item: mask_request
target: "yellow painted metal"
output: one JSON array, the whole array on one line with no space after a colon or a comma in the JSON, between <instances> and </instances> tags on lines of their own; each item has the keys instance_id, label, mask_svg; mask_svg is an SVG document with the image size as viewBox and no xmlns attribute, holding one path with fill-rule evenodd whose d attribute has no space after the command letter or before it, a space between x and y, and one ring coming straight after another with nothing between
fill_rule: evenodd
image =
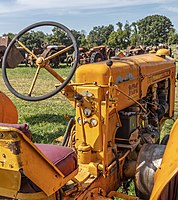
<instances>
[{"instance_id":1,"label":"yellow painted metal","mask_svg":"<svg viewBox=\"0 0 178 200\"><path fill-rule=\"evenodd\" d=\"M15 185L16 194L19 190L20 186L20 174L18 170L23 169L24 174L40 188L44 191L44 192L48 197L54 193L68 181L72 179L76 175L78 170L76 170L66 177L62 173L59 169L52 164L39 150L31 141L30 139L25 136L22 132L14 128L10 128L0 127L0 148L2 155L1 161L2 165L0 169L5 169L4 171L2 170L2 175L6 176L7 174L6 170L11 171L17 171L16 176L11 176L12 180L7 183L1 179L0 186L6 189L15 187L11 185ZM6 179L8 181L7 176Z\"/></svg>"},{"instance_id":2,"label":"yellow painted metal","mask_svg":"<svg viewBox=\"0 0 178 200\"><path fill-rule=\"evenodd\" d=\"M17 40L18 44L22 47L24 47L22 48L26 50L25 51L29 53L29 54L33 56L33 58L37 59L37 56L29 49L24 45L21 41Z\"/></svg>"},{"instance_id":3,"label":"yellow painted metal","mask_svg":"<svg viewBox=\"0 0 178 200\"><path fill-rule=\"evenodd\" d=\"M56 196L57 195L53 194L49 196L48 196L43 192L38 192L34 193L18 193L16 197L16 199L25 200L56 200Z\"/></svg>"},{"instance_id":4,"label":"yellow painted metal","mask_svg":"<svg viewBox=\"0 0 178 200\"><path fill-rule=\"evenodd\" d=\"M80 144L82 145L78 146L78 159L79 163L83 164L87 164L91 162L91 157L92 153L91 150L91 146L90 146L86 144Z\"/></svg>"},{"instance_id":5,"label":"yellow painted metal","mask_svg":"<svg viewBox=\"0 0 178 200\"><path fill-rule=\"evenodd\" d=\"M104 62L85 65L79 67L76 72L76 83L69 86L63 90L63 94L70 100L76 109L76 113L75 148L78 154L79 170L77 175L77 170L65 178L62 173L44 156L28 138L19 131L14 129L8 129L8 133L11 131L17 134L20 142L20 147L21 151L20 158L25 175L35 183L39 187L44 191L38 194L40 199L44 195L49 196L53 194L76 175L74 179L80 184L78 190L74 198L80 200L90 197L90 192L97 188L95 191L102 189L106 194L118 188L121 182L123 175L123 166L126 158L131 150L126 151L119 157L117 162L112 150L116 150L115 138L116 130L121 124L118 112L136 103L146 112L142 105L138 101L146 96L148 88L152 85L156 87L156 83L166 79L170 81L169 105L170 103L169 117L172 117L174 108L175 67L174 61L170 59L166 59L152 54L136 56L113 61L111 69ZM46 70L56 77L59 81L63 82L63 78L56 75L54 71L46 64ZM33 199L35 194L27 195L18 193L19 198ZM80 100L75 100L74 95L78 93L82 96ZM118 162L120 167L117 167Z\"/></svg>"},{"instance_id":6,"label":"yellow painted metal","mask_svg":"<svg viewBox=\"0 0 178 200\"><path fill-rule=\"evenodd\" d=\"M66 80L64 79L53 69L46 63L45 64L44 68L58 80L62 83ZM68 85L67 84L66 88L69 92L73 92L73 87Z\"/></svg>"},{"instance_id":7,"label":"yellow painted metal","mask_svg":"<svg viewBox=\"0 0 178 200\"><path fill-rule=\"evenodd\" d=\"M169 79L170 81L170 88L171 86L170 93L171 91L170 98L170 110L169 114L171 118L173 115L174 96L175 86L175 63L173 59L169 58L170 59L165 59L154 54L142 54L144 55L134 56L123 58L117 61L113 61L113 64L111 68L111 73L113 81L118 87L122 91L129 96L131 96L134 100L138 100L146 96L148 88L151 85L162 80ZM92 83L98 86L108 86L109 80L110 75L108 66L103 62L98 63L89 64L79 67L76 72L76 83ZM133 100L129 98L121 93L118 93L117 98L123 100L117 106L117 110L121 110L133 104Z\"/></svg>"},{"instance_id":8,"label":"yellow painted metal","mask_svg":"<svg viewBox=\"0 0 178 200\"><path fill-rule=\"evenodd\" d=\"M7 132L7 129L3 127L4 128L0 128L0 178L0 193L1 195L13 198L16 196L17 192L20 188L21 180L21 176L19 171L21 168L22 162L21 164L20 153L20 141L18 135L16 134L12 131Z\"/></svg>"},{"instance_id":9,"label":"yellow painted metal","mask_svg":"<svg viewBox=\"0 0 178 200\"><path fill-rule=\"evenodd\" d=\"M161 194L161 193L166 185L171 179L178 171L178 159L177 157L178 147L177 143L178 139L178 118L171 129L170 137L164 153L161 165L157 170L154 179L154 185L150 199L151 200L157 200Z\"/></svg>"},{"instance_id":10,"label":"yellow painted metal","mask_svg":"<svg viewBox=\"0 0 178 200\"><path fill-rule=\"evenodd\" d=\"M104 161L103 146L105 143L107 146L107 142L103 142L104 138L103 136L105 132L106 134L106 125L104 119L106 115L106 103L107 102L103 101L105 97L103 93L104 93L104 89L103 88L94 86L95 87L87 86L80 86L78 87L77 88L77 92L81 94L87 92L85 91L89 91L92 96L91 98L84 98L84 102L82 103L81 108L77 107L76 110L76 122L77 120L76 127L76 142L75 147L77 148L78 154L78 159L79 163L85 164L90 162L101 163ZM108 133L108 137L114 144L114 136L116 124L118 123L118 115L115 110L112 112L110 112L109 119L110 127L111 127ZM112 162L113 158L112 148L105 147L107 153L106 160L107 166ZM81 113L80 109L84 110L86 108L90 109L92 114L89 116L85 116L83 112L82 115L84 124L82 129L82 124L78 122L81 117ZM94 126L90 123L92 119L96 120L96 125ZM83 135L84 135L85 135L86 145L86 149L84 144L83 146L84 137ZM83 128L85 133L86 134L84 134L83 133Z\"/></svg>"},{"instance_id":11,"label":"yellow painted metal","mask_svg":"<svg viewBox=\"0 0 178 200\"><path fill-rule=\"evenodd\" d=\"M166 79L170 80L170 86L171 88L169 98L170 106L169 117L173 116L174 105L175 69L175 65L174 60L170 58L166 60L161 57L151 54L141 55L132 57L124 58L114 61L112 67L110 68L103 62L84 65L79 67L76 72L76 88L77 93L82 94L88 92L92 94L92 97L88 98L83 95L83 100L79 108L76 106L76 142L75 146L79 153L79 163L89 163L89 160L94 163L99 163L99 167L102 164L103 173L107 173L106 171L107 167L111 164L114 158L112 150L114 148L115 140L115 135L117 127L122 125L119 118L118 112L136 103L146 112L146 111L138 102L141 98L145 97L149 86L156 85L156 83ZM86 153L81 161L80 156L80 147L85 139L87 145L90 144L92 155L88 157ZM92 111L90 116L86 116L82 113L81 115L81 109L84 113L85 107ZM90 121L92 118L96 119L97 123L96 127L92 127ZM74 101L71 97L70 101ZM73 105L77 105L75 101ZM82 123L80 122L82 117Z\"/></svg>"},{"instance_id":12,"label":"yellow painted metal","mask_svg":"<svg viewBox=\"0 0 178 200\"><path fill-rule=\"evenodd\" d=\"M15 106L11 100L2 92L0 90L0 122L3 123L9 123L14 124L12 123L16 124L18 121L18 115L17 110Z\"/></svg>"},{"instance_id":13,"label":"yellow painted metal","mask_svg":"<svg viewBox=\"0 0 178 200\"><path fill-rule=\"evenodd\" d=\"M167 49L159 49L156 53L157 56L164 56L169 55L169 50Z\"/></svg>"},{"instance_id":14,"label":"yellow painted metal","mask_svg":"<svg viewBox=\"0 0 178 200\"><path fill-rule=\"evenodd\" d=\"M77 92L81 94L84 92L89 91L90 91L91 94L93 94L93 100L90 101L94 102L92 104L86 99L82 105L82 109L87 108L93 110L93 115L92 115L88 117L83 116L84 127L86 135L86 143L90 145L94 151L98 151L102 150L102 141L101 122L102 124L101 116L101 112L99 108L102 96L102 92L101 88L97 87L89 87L85 86L87 87L77 87ZM77 147L83 143L83 136L82 127L78 122L76 125L76 147ZM95 120L99 123L97 125L93 127L90 125L90 121L92 118L97 119ZM78 106L76 109L76 119L77 121L80 116L80 109Z\"/></svg>"},{"instance_id":15,"label":"yellow painted metal","mask_svg":"<svg viewBox=\"0 0 178 200\"><path fill-rule=\"evenodd\" d=\"M38 66L34 77L31 85L29 90L28 95L31 96L32 92L36 82L38 76L41 68L42 67Z\"/></svg>"},{"instance_id":16,"label":"yellow painted metal","mask_svg":"<svg viewBox=\"0 0 178 200\"><path fill-rule=\"evenodd\" d=\"M21 158L22 156L23 169L26 176L31 180L47 194L48 196L54 193L76 174L77 174L77 170L76 170L70 175L66 177L65 178L61 171L50 162L38 149L33 143L20 132L19 131L21 139L21 149L22 153Z\"/></svg>"},{"instance_id":17,"label":"yellow painted metal","mask_svg":"<svg viewBox=\"0 0 178 200\"><path fill-rule=\"evenodd\" d=\"M79 168L79 172L77 176L74 178L77 178L80 183L81 181L82 188L81 186L80 190L78 194L76 194L75 199L80 200L88 199L88 198L92 193L95 189L99 189L104 196L105 193L105 195L109 193L112 190L114 190L118 188L118 182L119 182L117 174L117 170L116 165L111 169L109 169L108 174L108 176L104 177L101 173L97 176L91 175L91 174L87 172L87 165L80 165ZM106 198L107 200L107 197Z\"/></svg>"},{"instance_id":18,"label":"yellow painted metal","mask_svg":"<svg viewBox=\"0 0 178 200\"><path fill-rule=\"evenodd\" d=\"M76 72L76 83L92 83L96 82L98 86L99 85L108 85L110 76L109 69L105 62L99 62L101 63L96 63L84 65L79 67ZM114 61L111 69L111 73L113 77L113 81L115 82L116 81L118 76L121 75L124 77L125 77L130 73L134 73L135 76L137 72L136 73L137 66L134 66L132 62L128 61Z\"/></svg>"},{"instance_id":19,"label":"yellow painted metal","mask_svg":"<svg viewBox=\"0 0 178 200\"><path fill-rule=\"evenodd\" d=\"M1 196L7 196L5 197L15 198L17 194L18 190L19 192L21 181L21 176L19 171L7 170L4 168L2 169L0 166L0 192Z\"/></svg>"}]
</instances>

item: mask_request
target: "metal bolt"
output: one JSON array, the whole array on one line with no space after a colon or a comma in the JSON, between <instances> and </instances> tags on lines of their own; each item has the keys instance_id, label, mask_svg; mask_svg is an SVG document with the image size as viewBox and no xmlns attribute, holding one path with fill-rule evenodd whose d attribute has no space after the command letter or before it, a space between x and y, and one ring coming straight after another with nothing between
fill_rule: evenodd
<instances>
[{"instance_id":1,"label":"metal bolt","mask_svg":"<svg viewBox=\"0 0 178 200\"><path fill-rule=\"evenodd\" d=\"M15 167L11 164L9 164L9 167L11 168Z\"/></svg>"},{"instance_id":2,"label":"metal bolt","mask_svg":"<svg viewBox=\"0 0 178 200\"><path fill-rule=\"evenodd\" d=\"M6 155L4 154L1 155L3 156L1 157L6 158Z\"/></svg>"}]
</instances>

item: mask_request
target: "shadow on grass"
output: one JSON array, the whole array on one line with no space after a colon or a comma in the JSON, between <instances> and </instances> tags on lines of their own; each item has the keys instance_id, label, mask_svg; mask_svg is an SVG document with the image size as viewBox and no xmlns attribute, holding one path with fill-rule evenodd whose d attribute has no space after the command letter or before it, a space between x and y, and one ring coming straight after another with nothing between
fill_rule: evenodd
<instances>
[{"instance_id":1,"label":"shadow on grass","mask_svg":"<svg viewBox=\"0 0 178 200\"><path fill-rule=\"evenodd\" d=\"M65 133L68 122L63 115L49 114L40 114L38 115L31 116L29 117L25 117L25 121L30 125L30 129L32 133L33 142L38 143L55 143L55 139L61 136Z\"/></svg>"},{"instance_id":2,"label":"shadow on grass","mask_svg":"<svg viewBox=\"0 0 178 200\"><path fill-rule=\"evenodd\" d=\"M59 130L60 131L58 131L51 133L50 132L50 131L43 134L40 134L40 132L32 132L32 140L34 143L38 143L51 144L51 143L56 144L56 143L59 144L61 143L55 141L57 138L64 134L65 130ZM63 131L62 135L61 133Z\"/></svg>"},{"instance_id":3,"label":"shadow on grass","mask_svg":"<svg viewBox=\"0 0 178 200\"><path fill-rule=\"evenodd\" d=\"M67 124L67 120L65 119L64 115L50 114L36 114L36 115L28 117L25 117L26 122L32 125L39 124L44 122L51 123L59 123L65 125Z\"/></svg>"}]
</instances>

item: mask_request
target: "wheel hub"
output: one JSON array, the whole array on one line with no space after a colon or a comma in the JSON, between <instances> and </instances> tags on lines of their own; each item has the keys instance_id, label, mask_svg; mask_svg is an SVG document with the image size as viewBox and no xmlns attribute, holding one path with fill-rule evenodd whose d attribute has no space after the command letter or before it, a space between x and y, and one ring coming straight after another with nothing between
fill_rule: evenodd
<instances>
[{"instance_id":1,"label":"wheel hub","mask_svg":"<svg viewBox=\"0 0 178 200\"><path fill-rule=\"evenodd\" d=\"M39 57L38 59L37 57L36 64L40 66L41 66L41 67L45 65L45 59L43 57Z\"/></svg>"}]
</instances>

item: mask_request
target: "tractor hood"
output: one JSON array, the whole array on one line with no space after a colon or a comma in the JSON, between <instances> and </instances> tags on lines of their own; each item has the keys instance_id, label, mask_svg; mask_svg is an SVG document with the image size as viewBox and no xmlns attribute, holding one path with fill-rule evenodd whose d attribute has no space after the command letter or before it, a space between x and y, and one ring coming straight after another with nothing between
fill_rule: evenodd
<instances>
[{"instance_id":1,"label":"tractor hood","mask_svg":"<svg viewBox=\"0 0 178 200\"><path fill-rule=\"evenodd\" d=\"M163 58L154 54L145 54L141 55L135 56L121 58L117 60L113 60L113 64L111 67L111 72L113 79L113 80L116 84L135 79L135 78L139 78L141 73L143 77L146 77L150 75L150 74L154 74L154 69L155 71L156 72L161 71L169 68L174 62L173 58L167 57ZM77 70L76 73L76 83L95 83L98 85L108 85L110 73L109 67L107 66L106 61L104 62L97 62L97 63L81 65Z\"/></svg>"}]
</instances>

